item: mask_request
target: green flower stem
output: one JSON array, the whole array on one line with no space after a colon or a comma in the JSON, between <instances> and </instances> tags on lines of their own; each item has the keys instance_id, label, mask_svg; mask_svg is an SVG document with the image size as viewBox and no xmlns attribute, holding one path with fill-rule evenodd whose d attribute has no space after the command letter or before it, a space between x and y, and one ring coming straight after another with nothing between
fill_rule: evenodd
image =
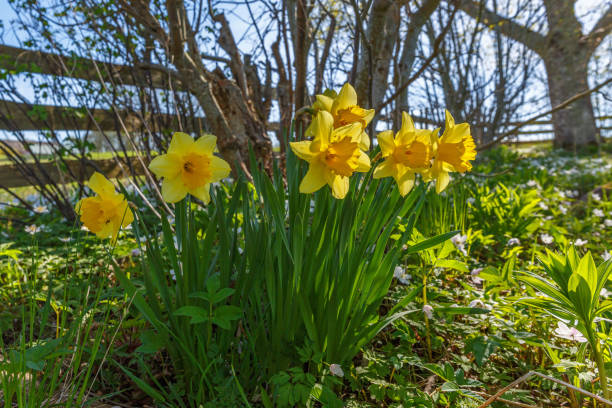
<instances>
[{"instance_id":1,"label":"green flower stem","mask_svg":"<svg viewBox=\"0 0 612 408\"><path fill-rule=\"evenodd\" d=\"M609 395L607 385L607 377L603 355L599 347L599 342L595 334L590 326L587 326L589 340L596 364L597 364L600 382L604 398L608 399Z\"/></svg>"},{"instance_id":2,"label":"green flower stem","mask_svg":"<svg viewBox=\"0 0 612 408\"><path fill-rule=\"evenodd\" d=\"M432 360L432 353L431 346L430 331L429 320L426 314L424 314L426 329L426 340L427 352L428 358L431 363ZM427 305L427 274L425 274L423 278L423 306Z\"/></svg>"}]
</instances>

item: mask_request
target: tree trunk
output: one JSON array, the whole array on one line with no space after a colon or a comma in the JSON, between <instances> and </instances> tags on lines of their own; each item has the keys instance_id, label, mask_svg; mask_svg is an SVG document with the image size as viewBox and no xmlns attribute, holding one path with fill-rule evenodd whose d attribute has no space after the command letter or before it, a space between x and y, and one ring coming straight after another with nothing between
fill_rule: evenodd
<instances>
[{"instance_id":1,"label":"tree trunk","mask_svg":"<svg viewBox=\"0 0 612 408\"><path fill-rule=\"evenodd\" d=\"M576 101L565 108L552 113L552 119L555 136L554 145L565 149L573 149L579 146L598 143L597 130L592 102L590 97L584 97ZM577 62L576 55L560 55L545 61L550 99L552 108L573 96L588 89L586 61Z\"/></svg>"},{"instance_id":2,"label":"tree trunk","mask_svg":"<svg viewBox=\"0 0 612 408\"><path fill-rule=\"evenodd\" d=\"M588 89L588 64L591 53L581 39L582 35L582 28L574 13L574 0L544 0L549 30L546 41L546 47L539 52L544 60L546 69L551 107L558 105L571 97ZM556 147L569 149L588 144L597 144L597 131L591 98L587 96L578 100L566 108L553 113L552 118L555 135L554 143Z\"/></svg>"},{"instance_id":3,"label":"tree trunk","mask_svg":"<svg viewBox=\"0 0 612 408\"><path fill-rule=\"evenodd\" d=\"M360 105L367 107L375 107L382 102L388 87L388 78L392 58L399 31L400 19L400 3L390 0L374 0L368 21L367 38L362 39L362 53L364 57L360 59L357 71L355 87ZM375 121L372 121L372 128L375 128Z\"/></svg>"}]
</instances>

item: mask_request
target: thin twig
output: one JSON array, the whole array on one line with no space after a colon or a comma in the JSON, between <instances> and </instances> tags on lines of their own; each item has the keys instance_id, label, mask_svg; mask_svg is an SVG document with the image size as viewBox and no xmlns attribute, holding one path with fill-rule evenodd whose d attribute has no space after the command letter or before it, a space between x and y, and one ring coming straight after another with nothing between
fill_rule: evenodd
<instances>
[{"instance_id":1,"label":"thin twig","mask_svg":"<svg viewBox=\"0 0 612 408\"><path fill-rule=\"evenodd\" d=\"M530 405L515 401L513 401L501 398L498 398L497 401L510 405L522 408L534 408L534 405ZM476 391L472 391L475 393L483 397L491 397L490 395L484 392Z\"/></svg>"}]
</instances>

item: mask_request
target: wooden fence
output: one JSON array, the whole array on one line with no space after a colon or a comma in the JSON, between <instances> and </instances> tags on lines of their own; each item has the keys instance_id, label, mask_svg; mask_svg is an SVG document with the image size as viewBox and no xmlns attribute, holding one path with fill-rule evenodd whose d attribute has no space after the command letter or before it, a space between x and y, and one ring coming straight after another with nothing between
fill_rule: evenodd
<instances>
[{"instance_id":1,"label":"wooden fence","mask_svg":"<svg viewBox=\"0 0 612 408\"><path fill-rule=\"evenodd\" d=\"M43 105L34 105L14 101L0 100L0 131L31 131L47 129L60 130L78 130L115 131L118 127L118 117L123 122L124 130L130 132L142 129L154 118L174 130L179 126L177 116L160 113L143 115L137 112L96 109L87 109L61 106ZM64 56L42 51L29 50L0 44L0 68L9 72L25 72L66 77L98 82L114 82L122 85L135 86L146 86L161 89L169 89L171 80L162 73L153 69L146 64L131 66L110 63L74 56ZM22 176L15 165L0 165L0 185L7 187L18 187L30 185L30 180L39 176L41 171L48 171L51 179L57 182L71 182L76 180L64 180L62 171L53 161L32 167L29 177ZM69 166L72 174L78 174L80 182L90 175L96 167L110 176L119 175L119 166L111 159L85 162L78 160L69 161L63 165ZM535 141L552 140L552 121L540 120L528 125L531 129L522 130L516 133L519 138L535 135L541 135ZM413 118L419 123L428 123L427 115L417 115ZM195 118L199 129L205 129L204 118ZM278 123L270 123L269 130L276 130ZM602 123L611 119L612 116L598 118ZM602 131L612 130L612 126L600 126ZM134 164L136 171L142 171L138 164ZM533 126L546 126L546 128L533 129ZM514 127L516 122L507 124ZM180 84L171 84L176 88Z\"/></svg>"}]
</instances>

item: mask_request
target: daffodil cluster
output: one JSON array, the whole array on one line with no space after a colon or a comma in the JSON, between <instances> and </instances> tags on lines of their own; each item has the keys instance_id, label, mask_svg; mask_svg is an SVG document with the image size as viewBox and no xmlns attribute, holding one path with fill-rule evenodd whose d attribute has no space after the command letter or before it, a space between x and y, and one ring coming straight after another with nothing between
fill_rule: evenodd
<instances>
[{"instance_id":1,"label":"daffodil cluster","mask_svg":"<svg viewBox=\"0 0 612 408\"><path fill-rule=\"evenodd\" d=\"M300 185L300 193L314 193L326 184L330 185L334 198L343 199L348 192L349 178L354 172L368 172L371 166L369 157L365 152L370 148L370 140L365 130L375 114L374 109L366 110L358 105L356 92L351 85L346 83L338 94L331 91L316 96L316 102L312 105L313 119L305 134L310 140L290 143L293 152L299 157L309 163L309 168ZM417 174L421 174L424 181L436 180L436 190L439 194L446 188L450 180L449 172L469 172L472 167L471 161L476 158L476 147L467 123L456 124L451 114L447 110L444 133L439 137L439 128L434 130L416 129L413 121L408 113L403 112L401 129L394 135L390 130L379 133L377 138L384 161L374 169L373 178L393 177L397 184L401 195L405 196L413 188Z\"/></svg>"},{"instance_id":2,"label":"daffodil cluster","mask_svg":"<svg viewBox=\"0 0 612 408\"><path fill-rule=\"evenodd\" d=\"M442 137L438 137L439 129L432 130L416 129L410 115L404 112L402 116L402 124L400 129L394 137L391 131L382 132L377 136L384 162L375 168L374 178L392 177L396 180L401 195L405 196L413 187L416 174L421 174L424 181L436 180L436 190L439 194L446 188L450 180L449 172L458 172L462 173L473 169L470 161L475 159L476 155L475 143L472 137L467 123L456 124L451 114L446 110L445 128Z\"/></svg>"}]
</instances>

